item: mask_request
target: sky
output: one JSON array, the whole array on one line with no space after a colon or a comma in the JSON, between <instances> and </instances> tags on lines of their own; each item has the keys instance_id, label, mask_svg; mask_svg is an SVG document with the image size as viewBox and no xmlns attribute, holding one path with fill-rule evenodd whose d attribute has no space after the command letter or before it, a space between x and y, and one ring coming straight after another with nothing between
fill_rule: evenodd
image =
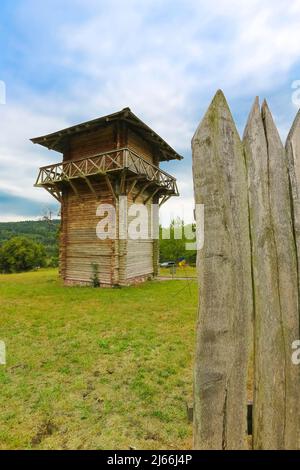
<instances>
[{"instance_id":1,"label":"sky","mask_svg":"<svg viewBox=\"0 0 300 470\"><path fill-rule=\"evenodd\" d=\"M61 154L32 144L28 139L129 107L183 156L185 160L165 163L162 168L177 177L181 198L173 198L164 205L161 214L163 224L176 215L191 221L193 216L193 194L191 148L191 139L215 92L220 88L224 91L241 135L255 95L267 99L281 135L284 140L300 105L300 49L300 0L246 0L125 0L0 0L0 221L26 220L39 218L49 209L58 214L57 202L44 190L33 186L37 175L38 167L61 161Z\"/></svg>"}]
</instances>

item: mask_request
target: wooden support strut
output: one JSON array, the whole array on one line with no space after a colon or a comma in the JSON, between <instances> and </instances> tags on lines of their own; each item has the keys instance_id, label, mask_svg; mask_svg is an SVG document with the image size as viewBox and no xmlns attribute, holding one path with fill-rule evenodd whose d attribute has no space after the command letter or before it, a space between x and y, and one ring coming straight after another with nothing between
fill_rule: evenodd
<instances>
[{"instance_id":1,"label":"wooden support strut","mask_svg":"<svg viewBox=\"0 0 300 470\"><path fill-rule=\"evenodd\" d=\"M126 189L126 174L127 172L125 168L122 172L121 180L120 185L120 194L124 194Z\"/></svg>"},{"instance_id":2,"label":"wooden support strut","mask_svg":"<svg viewBox=\"0 0 300 470\"><path fill-rule=\"evenodd\" d=\"M89 179L85 176L82 176L85 181L93 194L97 195L97 194Z\"/></svg>"},{"instance_id":3,"label":"wooden support strut","mask_svg":"<svg viewBox=\"0 0 300 470\"><path fill-rule=\"evenodd\" d=\"M134 203L138 197L143 195L144 191L153 183L151 182L147 182L138 192L133 198Z\"/></svg>"},{"instance_id":4,"label":"wooden support strut","mask_svg":"<svg viewBox=\"0 0 300 470\"><path fill-rule=\"evenodd\" d=\"M67 181L70 185L73 191L76 196L80 196L79 195L78 189L77 189L75 184L69 179Z\"/></svg>"},{"instance_id":5,"label":"wooden support strut","mask_svg":"<svg viewBox=\"0 0 300 470\"><path fill-rule=\"evenodd\" d=\"M159 204L159 208L160 207L171 198L171 195L165 195L162 200Z\"/></svg>"},{"instance_id":6,"label":"wooden support strut","mask_svg":"<svg viewBox=\"0 0 300 470\"><path fill-rule=\"evenodd\" d=\"M128 191L127 192L127 196L129 196L133 190L136 185L138 181L138 179L134 179L132 182L132 183Z\"/></svg>"},{"instance_id":7,"label":"wooden support strut","mask_svg":"<svg viewBox=\"0 0 300 470\"><path fill-rule=\"evenodd\" d=\"M146 198L143 203L145 204L158 193L161 189L159 186L155 191Z\"/></svg>"},{"instance_id":8,"label":"wooden support strut","mask_svg":"<svg viewBox=\"0 0 300 470\"><path fill-rule=\"evenodd\" d=\"M113 187L110 179L108 175L106 173L105 175L106 182L108 186L108 187L110 190L115 200L117 199L117 197Z\"/></svg>"},{"instance_id":9,"label":"wooden support strut","mask_svg":"<svg viewBox=\"0 0 300 470\"><path fill-rule=\"evenodd\" d=\"M60 195L59 191L55 191L54 189L49 187L45 187L45 188L57 201L61 203L62 199L61 198L61 193Z\"/></svg>"},{"instance_id":10,"label":"wooden support strut","mask_svg":"<svg viewBox=\"0 0 300 470\"><path fill-rule=\"evenodd\" d=\"M74 165L77 170L78 171L81 178L84 179L84 180L93 194L97 195L97 194L95 190L90 181L80 168L79 168L77 164L74 163Z\"/></svg>"}]
</instances>

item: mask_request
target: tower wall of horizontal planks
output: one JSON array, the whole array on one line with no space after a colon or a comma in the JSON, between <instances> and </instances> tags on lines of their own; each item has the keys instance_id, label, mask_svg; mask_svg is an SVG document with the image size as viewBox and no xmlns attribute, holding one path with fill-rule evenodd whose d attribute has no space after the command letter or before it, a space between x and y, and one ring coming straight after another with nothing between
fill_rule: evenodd
<instances>
[{"instance_id":1,"label":"tower wall of horizontal planks","mask_svg":"<svg viewBox=\"0 0 300 470\"><path fill-rule=\"evenodd\" d=\"M130 111L129 107L119 112L38 138L31 140L63 154L62 162L40 168L36 186L44 188L61 203L60 260L60 274L66 285L90 285L95 274L101 286L128 285L146 280L158 274L159 251L158 230L158 211L152 204L161 205L172 196L178 196L178 191L175 178L158 167L162 161L182 158L160 137ZM129 211L132 204L144 205L148 211L148 236L141 235L138 239L120 235L120 230L128 235L128 226L135 216L130 214L124 218L124 201ZM109 205L114 208L116 217L105 211L105 220L115 228L115 236L102 239L98 237L96 229L104 213L99 216L99 206Z\"/></svg>"}]
</instances>

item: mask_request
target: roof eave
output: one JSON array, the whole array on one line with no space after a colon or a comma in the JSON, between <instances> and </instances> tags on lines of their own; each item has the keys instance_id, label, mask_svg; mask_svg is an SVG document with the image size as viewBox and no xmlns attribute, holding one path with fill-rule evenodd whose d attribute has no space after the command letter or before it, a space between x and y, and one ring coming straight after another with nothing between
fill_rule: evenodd
<instances>
[{"instance_id":1,"label":"roof eave","mask_svg":"<svg viewBox=\"0 0 300 470\"><path fill-rule=\"evenodd\" d=\"M176 152L170 145L148 126L142 121L128 108L124 108L123 110L94 120L89 121L46 135L30 139L32 143L42 145L50 150L54 150L63 153L63 147L58 145L63 138L77 133L82 132L101 124L111 122L115 120L123 120L129 124L131 124L141 128L145 132L150 134L153 140L157 141L157 145L164 147L164 151L171 157L164 160L181 160L184 158Z\"/></svg>"}]
</instances>

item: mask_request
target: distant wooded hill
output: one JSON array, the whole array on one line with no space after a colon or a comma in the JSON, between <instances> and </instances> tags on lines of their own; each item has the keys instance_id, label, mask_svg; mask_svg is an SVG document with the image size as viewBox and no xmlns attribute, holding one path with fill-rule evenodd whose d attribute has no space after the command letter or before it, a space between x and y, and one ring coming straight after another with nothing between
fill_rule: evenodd
<instances>
[{"instance_id":1,"label":"distant wooded hill","mask_svg":"<svg viewBox=\"0 0 300 470\"><path fill-rule=\"evenodd\" d=\"M46 220L38 221L28 221L16 222L0 223L0 246L6 241L16 236L24 236L42 244L45 248L48 258L55 258L58 254L58 232L60 223L60 219L50 221Z\"/></svg>"},{"instance_id":2,"label":"distant wooded hill","mask_svg":"<svg viewBox=\"0 0 300 470\"><path fill-rule=\"evenodd\" d=\"M24 236L42 244L45 247L48 261L54 259L54 265L58 255L58 233L60 222L60 220L54 220L50 221L46 220L40 221L30 221L18 222L0 223L0 247L5 241L17 236ZM184 257L189 263L195 263L196 257L196 250L190 251L186 250L186 244L189 240L184 237L180 240L174 239L174 228L171 223L170 231L171 235L171 239L162 239L162 228L160 231L160 261L175 261L182 257Z\"/></svg>"}]
</instances>

